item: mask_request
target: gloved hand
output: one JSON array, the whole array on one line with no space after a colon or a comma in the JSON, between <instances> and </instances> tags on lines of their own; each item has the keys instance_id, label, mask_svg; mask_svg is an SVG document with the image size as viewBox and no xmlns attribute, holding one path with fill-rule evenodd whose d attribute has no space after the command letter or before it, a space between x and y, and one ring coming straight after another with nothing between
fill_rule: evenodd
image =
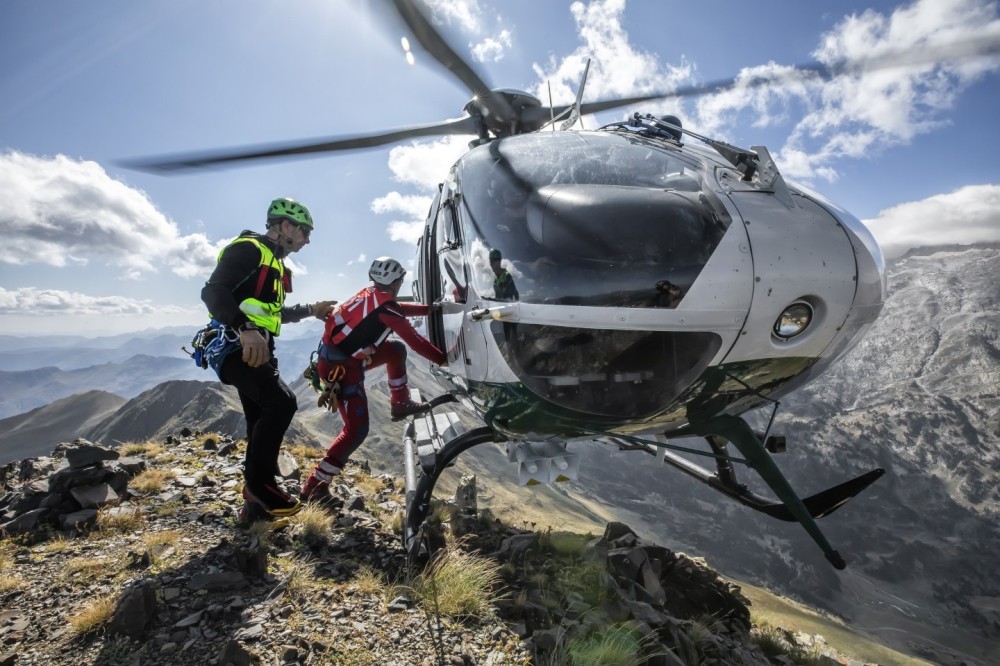
<instances>
[{"instance_id":1,"label":"gloved hand","mask_svg":"<svg viewBox=\"0 0 1000 666\"><path fill-rule=\"evenodd\" d=\"M264 364L268 361L270 356L267 342L258 329L244 329L239 335L240 343L242 347L242 359L249 367L254 368L258 367Z\"/></svg>"},{"instance_id":2,"label":"gloved hand","mask_svg":"<svg viewBox=\"0 0 1000 666\"><path fill-rule=\"evenodd\" d=\"M325 321L332 311L333 306L337 304L337 300L330 300L328 301L322 301L312 304L311 307L313 316L321 321Z\"/></svg>"},{"instance_id":3,"label":"gloved hand","mask_svg":"<svg viewBox=\"0 0 1000 666\"><path fill-rule=\"evenodd\" d=\"M336 412L338 408L338 405L335 387L331 386L321 393L317 401L317 407L329 409L332 412Z\"/></svg>"}]
</instances>

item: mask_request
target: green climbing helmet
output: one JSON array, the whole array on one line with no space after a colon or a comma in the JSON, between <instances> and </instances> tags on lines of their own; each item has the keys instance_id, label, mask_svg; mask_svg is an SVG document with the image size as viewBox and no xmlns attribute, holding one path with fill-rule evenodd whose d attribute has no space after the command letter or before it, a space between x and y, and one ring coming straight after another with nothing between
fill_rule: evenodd
<instances>
[{"instance_id":1,"label":"green climbing helmet","mask_svg":"<svg viewBox=\"0 0 1000 666\"><path fill-rule=\"evenodd\" d=\"M273 200L268 208L268 223L282 219L287 219L293 223L313 228L313 220L308 210L305 206L290 198L281 197Z\"/></svg>"}]
</instances>

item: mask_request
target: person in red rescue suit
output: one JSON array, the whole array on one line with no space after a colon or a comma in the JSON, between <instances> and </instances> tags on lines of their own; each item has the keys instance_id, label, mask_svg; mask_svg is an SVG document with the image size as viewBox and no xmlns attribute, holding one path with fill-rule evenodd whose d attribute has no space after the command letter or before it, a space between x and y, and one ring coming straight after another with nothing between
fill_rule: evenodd
<instances>
[{"instance_id":1,"label":"person in red rescue suit","mask_svg":"<svg viewBox=\"0 0 1000 666\"><path fill-rule=\"evenodd\" d=\"M336 380L339 384L338 409L344 423L342 431L333 441L325 455L302 486L300 497L302 501L325 498L328 494L329 483L341 470L351 455L364 441L369 431L369 415L364 383L366 370L386 365L390 392L391 418L395 420L428 410L428 403L416 403L410 398L405 365L408 344L417 354L440 366L447 362L446 354L416 332L406 317L424 316L441 306L436 304L398 303L396 299L402 285L405 271L397 260L382 256L373 262L368 274L374 283L337 307L328 319L319 349L317 366L319 377L325 381ZM385 339L393 332L406 343Z\"/></svg>"}]
</instances>

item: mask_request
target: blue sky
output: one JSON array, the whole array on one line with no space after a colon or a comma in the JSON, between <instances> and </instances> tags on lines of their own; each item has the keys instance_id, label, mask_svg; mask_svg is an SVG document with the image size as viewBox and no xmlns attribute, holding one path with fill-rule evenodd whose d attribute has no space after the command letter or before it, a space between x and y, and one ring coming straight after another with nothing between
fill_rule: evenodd
<instances>
[{"instance_id":1,"label":"blue sky","mask_svg":"<svg viewBox=\"0 0 1000 666\"><path fill-rule=\"evenodd\" d=\"M415 236L435 185L464 148L466 137L298 160L162 177L117 167L126 158L367 132L460 117L469 94L418 50L412 67L404 58L398 26L387 20L377 1L303 0L123 1L7 0L0 4L0 228L6 247L0 258L0 330L7 332L114 332L204 321L199 292L220 247L244 228L262 230L267 203L275 196L291 196L309 206L317 223L311 244L292 258L298 270L292 302L345 298L365 284L370 259L387 254L411 262ZM795 1L677 3L658 0L527 1L438 0L430 4L446 35L493 86L524 89L546 98L550 82L556 104L571 101L586 58L593 58L584 101L655 91L746 74L765 75L818 59L859 59L902 48L925 54L939 44L967 44L982 37L1000 43L998 3L979 0L808 3ZM1000 139L995 116L1000 104L1000 57L849 75L824 82L728 91L710 97L669 100L635 110L677 114L690 129L742 146L767 145L787 178L810 186L867 221L890 256L916 245L1000 240ZM588 129L621 117L629 110L583 119Z\"/></svg>"}]
</instances>

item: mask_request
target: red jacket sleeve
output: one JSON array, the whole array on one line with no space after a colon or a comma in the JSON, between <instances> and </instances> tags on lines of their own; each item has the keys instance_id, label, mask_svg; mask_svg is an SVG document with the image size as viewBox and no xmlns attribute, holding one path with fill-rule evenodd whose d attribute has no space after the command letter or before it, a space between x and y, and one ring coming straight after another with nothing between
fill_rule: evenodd
<instances>
[{"instance_id":1,"label":"red jacket sleeve","mask_svg":"<svg viewBox=\"0 0 1000 666\"><path fill-rule=\"evenodd\" d=\"M408 302L406 303L397 303L403 315L407 317L419 317L426 316L429 311L429 306L425 304Z\"/></svg>"},{"instance_id":2,"label":"red jacket sleeve","mask_svg":"<svg viewBox=\"0 0 1000 666\"><path fill-rule=\"evenodd\" d=\"M448 359L445 354L417 332L406 318L390 312L382 312L379 316L380 321L396 334L411 348L421 356L438 365L444 365Z\"/></svg>"}]
</instances>

